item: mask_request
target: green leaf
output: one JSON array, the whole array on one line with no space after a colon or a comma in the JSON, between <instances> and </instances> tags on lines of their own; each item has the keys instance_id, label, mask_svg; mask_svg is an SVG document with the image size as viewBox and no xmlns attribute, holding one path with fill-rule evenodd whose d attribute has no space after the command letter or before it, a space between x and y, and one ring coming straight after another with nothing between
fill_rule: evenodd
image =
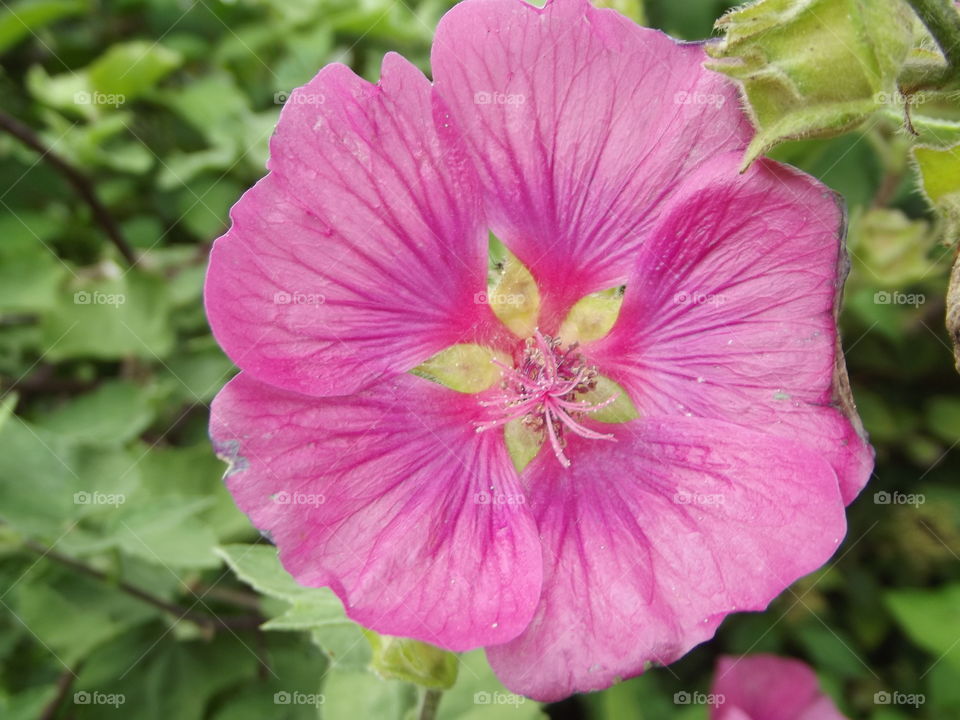
<instances>
[{"instance_id":1,"label":"green leaf","mask_svg":"<svg viewBox=\"0 0 960 720\"><path fill-rule=\"evenodd\" d=\"M518 720L547 720L540 703L514 694L506 690L493 673L482 649L461 655L457 682L452 689L444 692L439 709L438 720L499 720L504 717Z\"/></svg>"},{"instance_id":2,"label":"green leaf","mask_svg":"<svg viewBox=\"0 0 960 720\"><path fill-rule=\"evenodd\" d=\"M106 98L96 98L105 102L97 103L90 89L89 79L85 71L66 72L51 76L40 64L34 64L26 71L26 87L32 96L45 105L64 111L70 115L90 118L94 117L107 105Z\"/></svg>"},{"instance_id":3,"label":"green leaf","mask_svg":"<svg viewBox=\"0 0 960 720\"><path fill-rule=\"evenodd\" d=\"M179 66L182 60L179 54L157 42L142 40L137 40L114 45L88 67L89 80L93 91L109 97L117 98L120 104L134 99L148 92L164 77Z\"/></svg>"},{"instance_id":4,"label":"green leaf","mask_svg":"<svg viewBox=\"0 0 960 720\"><path fill-rule=\"evenodd\" d=\"M222 481L223 463L215 456L209 443L205 441L190 447L151 447L141 451L137 448L137 467L144 492L144 497L134 494L130 498L131 502L149 504L160 498L167 498L172 502L190 503L200 500L207 504L195 516L221 540L232 539L250 534L249 521L237 507Z\"/></svg>"},{"instance_id":5,"label":"green leaf","mask_svg":"<svg viewBox=\"0 0 960 720\"><path fill-rule=\"evenodd\" d=\"M330 623L314 629L311 633L311 639L330 658L332 665L342 671L368 671L372 658L371 647L365 636L362 627L350 621L341 623Z\"/></svg>"},{"instance_id":6,"label":"green leaf","mask_svg":"<svg viewBox=\"0 0 960 720\"><path fill-rule=\"evenodd\" d=\"M18 394L15 392L8 392L8 393L0 397L0 430L2 430L9 417L12 415L18 401Z\"/></svg>"},{"instance_id":7,"label":"green leaf","mask_svg":"<svg viewBox=\"0 0 960 720\"><path fill-rule=\"evenodd\" d=\"M944 441L950 444L960 442L960 399L950 396L938 396L929 399L926 404L926 420L928 428L936 435Z\"/></svg>"},{"instance_id":8,"label":"green leaf","mask_svg":"<svg viewBox=\"0 0 960 720\"><path fill-rule=\"evenodd\" d=\"M49 309L55 305L58 289L68 272L67 266L57 258L50 245L51 237L56 233L56 222L48 215L27 211L17 211L0 216L0 237L4 238L0 246L0 310L29 312Z\"/></svg>"},{"instance_id":9,"label":"green leaf","mask_svg":"<svg viewBox=\"0 0 960 720\"><path fill-rule=\"evenodd\" d=\"M213 720L317 720L327 697L323 693L322 683L327 667L326 657L319 649L300 636L289 634L271 634L267 640L269 650L268 659L270 671L261 673L262 677L257 682L247 683L242 687L230 692L226 701L213 716Z\"/></svg>"},{"instance_id":10,"label":"green leaf","mask_svg":"<svg viewBox=\"0 0 960 720\"><path fill-rule=\"evenodd\" d=\"M377 718L377 720L405 720L408 712L416 707L418 701L416 691L412 685L395 680L383 680L368 672L332 669L327 675L324 690L325 701L321 709L321 717L325 720L339 720L343 718Z\"/></svg>"},{"instance_id":11,"label":"green leaf","mask_svg":"<svg viewBox=\"0 0 960 720\"><path fill-rule=\"evenodd\" d=\"M644 7L643 0L598 0L594 3L597 7L614 9L626 17L641 25L646 24L646 15L644 11Z\"/></svg>"},{"instance_id":12,"label":"green leaf","mask_svg":"<svg viewBox=\"0 0 960 720\"><path fill-rule=\"evenodd\" d=\"M187 403L209 402L237 370L232 362L209 338L203 338L203 343L195 343L189 347L185 347L166 364L161 373L164 381L173 397Z\"/></svg>"},{"instance_id":13,"label":"green leaf","mask_svg":"<svg viewBox=\"0 0 960 720\"><path fill-rule=\"evenodd\" d=\"M57 687L52 684L33 687L10 696L0 690L0 715L6 720L34 720L38 717L42 717L42 713L47 706L57 696Z\"/></svg>"},{"instance_id":14,"label":"green leaf","mask_svg":"<svg viewBox=\"0 0 960 720\"><path fill-rule=\"evenodd\" d=\"M229 210L246 188L233 180L207 174L199 177L187 183L183 183L183 188L177 195L177 212L180 222L194 235L203 239L211 239L224 232L227 226Z\"/></svg>"},{"instance_id":15,"label":"green leaf","mask_svg":"<svg viewBox=\"0 0 960 720\"><path fill-rule=\"evenodd\" d=\"M169 353L174 343L169 318L169 304L166 283L163 278L135 270L128 271L116 277L117 269L109 269L110 276L73 278L60 290L55 311L44 316L42 326L44 343L49 361L78 357L88 357L110 359L131 355L153 360Z\"/></svg>"},{"instance_id":16,"label":"green leaf","mask_svg":"<svg viewBox=\"0 0 960 720\"><path fill-rule=\"evenodd\" d=\"M238 577L259 592L272 597L292 602L301 600L305 602L313 601L319 604L330 604L331 598L338 603L339 602L330 590L310 588L299 585L280 564L275 547L267 545L232 544L219 547L217 552Z\"/></svg>"},{"instance_id":17,"label":"green leaf","mask_svg":"<svg viewBox=\"0 0 960 720\"><path fill-rule=\"evenodd\" d=\"M261 593L287 602L290 606L277 617L267 622L263 629L274 630L310 630L313 641L325 651L337 667L344 669L366 669L371 659L371 648L360 627L346 617L341 602L329 588L309 588L299 585L280 565L275 547L263 545L230 544L218 549L218 553L239 578Z\"/></svg>"},{"instance_id":18,"label":"green leaf","mask_svg":"<svg viewBox=\"0 0 960 720\"><path fill-rule=\"evenodd\" d=\"M217 537L211 528L197 516L212 505L213 498L199 498L189 501L179 497L153 497L148 494L137 494L125 499L121 513L114 516L108 531L113 540L123 551L148 562L171 568L211 568L219 565L219 560L214 553Z\"/></svg>"},{"instance_id":19,"label":"green leaf","mask_svg":"<svg viewBox=\"0 0 960 720\"><path fill-rule=\"evenodd\" d=\"M71 571L49 568L49 572L39 581L32 579L18 583L14 590L13 606L24 625L68 666L72 667L100 644L157 615L156 609L117 590L102 582Z\"/></svg>"},{"instance_id":20,"label":"green leaf","mask_svg":"<svg viewBox=\"0 0 960 720\"><path fill-rule=\"evenodd\" d=\"M73 690L123 695L123 704L119 706L70 705L78 720L129 717L143 720L205 720L216 706L220 697L227 699L231 690L271 688L271 681L259 681L257 672L269 661L258 659L252 639L225 632L216 634L211 640L179 641L160 624L151 624L119 637L101 647L83 664ZM314 668L318 667L306 653L302 662ZM262 673L269 678L269 669L262 669Z\"/></svg>"},{"instance_id":21,"label":"green leaf","mask_svg":"<svg viewBox=\"0 0 960 720\"><path fill-rule=\"evenodd\" d=\"M0 432L0 516L4 521L30 535L56 538L72 525L71 517L75 511L73 494L81 489L76 471L77 457L75 448L62 438L33 426L14 415L7 420Z\"/></svg>"},{"instance_id":22,"label":"green leaf","mask_svg":"<svg viewBox=\"0 0 960 720\"><path fill-rule=\"evenodd\" d=\"M912 589L888 591L885 597L886 602L898 623L913 642L930 653L937 659L942 659L952 665L956 670L960 670L960 643L955 642L960 635L960 584L952 584L929 590Z\"/></svg>"},{"instance_id":23,"label":"green leaf","mask_svg":"<svg viewBox=\"0 0 960 720\"><path fill-rule=\"evenodd\" d=\"M34 35L42 28L60 19L84 13L88 8L88 2L81 0L27 0L11 5L5 5L0 15L0 54L30 35Z\"/></svg>"},{"instance_id":24,"label":"green leaf","mask_svg":"<svg viewBox=\"0 0 960 720\"><path fill-rule=\"evenodd\" d=\"M839 677L848 678L860 677L871 672L855 643L841 628L829 628L817 620L810 619L796 629L797 639L807 650L815 661L815 666L829 671Z\"/></svg>"},{"instance_id":25,"label":"green leaf","mask_svg":"<svg viewBox=\"0 0 960 720\"><path fill-rule=\"evenodd\" d=\"M106 446L119 445L139 435L152 422L154 411L146 389L124 381L114 381L105 383L93 391L74 398L52 411L37 418L36 426L58 434L72 442Z\"/></svg>"}]
</instances>

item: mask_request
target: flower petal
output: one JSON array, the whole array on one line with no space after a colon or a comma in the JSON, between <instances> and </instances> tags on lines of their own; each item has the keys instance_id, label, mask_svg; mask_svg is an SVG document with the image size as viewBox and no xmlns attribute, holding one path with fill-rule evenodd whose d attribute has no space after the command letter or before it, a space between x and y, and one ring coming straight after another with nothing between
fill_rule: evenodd
<instances>
[{"instance_id":1,"label":"flower petal","mask_svg":"<svg viewBox=\"0 0 960 720\"><path fill-rule=\"evenodd\" d=\"M226 482L239 507L277 543L283 565L303 586L330 586L343 601L349 617L379 632L413 638L456 651L505 641L517 635L530 621L541 587L541 558L535 526L520 494L517 478L501 441L492 433L476 433L472 424L478 409L475 399L413 376L401 376L371 392L336 398L314 398L264 385L244 373L228 384L212 404L211 434L220 455L232 461ZM515 499L512 503L491 502L491 498Z\"/></svg>"},{"instance_id":2,"label":"flower petal","mask_svg":"<svg viewBox=\"0 0 960 720\"><path fill-rule=\"evenodd\" d=\"M797 440L823 453L836 470L845 500L850 503L870 476L874 460L849 397L842 354L837 347L836 311L846 270L846 257L842 243L844 216L835 196L823 185L798 171L766 160L741 176L731 171L740 158L733 154L717 158L690 179L640 252L616 325L606 337L583 350L605 373L626 387L641 414L694 416L727 420Z\"/></svg>"},{"instance_id":3,"label":"flower petal","mask_svg":"<svg viewBox=\"0 0 960 720\"><path fill-rule=\"evenodd\" d=\"M552 701L579 691L595 690L641 672L647 662L669 663L712 635L724 616L733 611L762 609L794 580L825 563L845 533L844 510L833 470L818 454L798 444L721 422L672 417L641 419L628 424L604 426L616 434L616 443L602 443L570 437L571 469L563 471L554 459L540 454L523 475L544 549L544 587L541 603L528 629L514 641L487 650L492 666L507 688L540 700Z\"/></svg>"},{"instance_id":4,"label":"flower petal","mask_svg":"<svg viewBox=\"0 0 960 720\"><path fill-rule=\"evenodd\" d=\"M611 10L596 10L588 0L549 0L542 10L522 0L467 0L454 7L439 23L431 53L436 86L468 139L486 189L492 230L529 267L545 295L541 328L552 332L572 304L588 293L624 283L632 256L668 194L691 169L716 153L745 148L752 130L741 112L735 85L701 66L706 57L700 45L680 44L658 31L642 28Z\"/></svg>"},{"instance_id":5,"label":"flower petal","mask_svg":"<svg viewBox=\"0 0 960 720\"><path fill-rule=\"evenodd\" d=\"M435 95L423 74L396 54L386 56L380 85L371 85L340 64L327 66L307 85L294 91L287 100L271 145L271 173L242 197L232 210L232 228L213 246L206 284L206 304L210 323L219 343L239 366L264 382L315 395L348 394L383 375L406 371L449 345L472 340L497 323L486 304L474 299L486 290L487 232L481 220L476 182L449 125L434 129Z\"/></svg>"},{"instance_id":6,"label":"flower petal","mask_svg":"<svg viewBox=\"0 0 960 720\"><path fill-rule=\"evenodd\" d=\"M718 660L711 694L723 696L723 701L710 715L715 720L732 720L743 717L752 720L844 720L834 703L820 691L818 679L812 669L801 661L765 654L758 654L738 658L725 656Z\"/></svg>"}]
</instances>

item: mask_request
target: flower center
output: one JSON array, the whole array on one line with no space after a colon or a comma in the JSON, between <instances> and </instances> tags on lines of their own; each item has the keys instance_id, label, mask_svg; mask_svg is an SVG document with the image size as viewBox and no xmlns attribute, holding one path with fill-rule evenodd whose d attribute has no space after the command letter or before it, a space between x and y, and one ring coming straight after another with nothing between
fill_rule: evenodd
<instances>
[{"instance_id":1,"label":"flower center","mask_svg":"<svg viewBox=\"0 0 960 720\"><path fill-rule=\"evenodd\" d=\"M501 369L501 394L480 403L485 406L498 407L502 412L502 416L490 421L477 424L477 431L481 432L519 419L529 430L543 434L548 438L555 455L564 467L570 467L570 460L564 455L565 433L571 432L588 439L616 440L613 435L595 432L579 423L578 418L606 407L616 400L616 395L596 404L584 401L581 397L596 388L598 373L596 368L588 365L582 355L576 351L577 343L564 348L559 339L544 335L537 329L534 335L525 340L519 361L513 368L495 358L491 361Z\"/></svg>"}]
</instances>

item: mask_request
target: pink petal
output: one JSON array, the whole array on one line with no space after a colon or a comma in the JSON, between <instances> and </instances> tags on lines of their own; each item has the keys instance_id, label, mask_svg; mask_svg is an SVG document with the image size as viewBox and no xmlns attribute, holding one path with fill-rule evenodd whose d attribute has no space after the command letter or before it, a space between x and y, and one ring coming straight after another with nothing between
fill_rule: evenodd
<instances>
[{"instance_id":1,"label":"pink petal","mask_svg":"<svg viewBox=\"0 0 960 720\"><path fill-rule=\"evenodd\" d=\"M561 469L555 459L541 454L523 475L544 548L544 587L541 602L529 628L514 641L487 650L492 666L507 688L539 700L552 701L576 692L599 689L643 671L645 663L670 663L712 635L724 616L734 611L759 610L799 577L821 566L833 553L845 531L844 510L833 470L818 454L798 444L721 422L675 417L642 419L613 427L618 442L599 442L570 437L571 469Z\"/></svg>"},{"instance_id":2,"label":"pink petal","mask_svg":"<svg viewBox=\"0 0 960 720\"><path fill-rule=\"evenodd\" d=\"M801 661L762 654L738 658L726 656L718 660L711 694L723 696L724 702L710 712L712 720L738 720L743 717L749 720L845 720L831 699L820 691L818 680L812 669Z\"/></svg>"},{"instance_id":3,"label":"pink petal","mask_svg":"<svg viewBox=\"0 0 960 720\"><path fill-rule=\"evenodd\" d=\"M270 384L315 395L348 394L386 374L405 372L448 345L471 340L489 330L496 321L486 304L475 302L475 295L486 289L487 231L480 216L478 190L449 121L437 132L434 125L435 97L425 76L395 53L385 57L381 84L372 86L341 65L328 65L309 83L289 96L271 145L271 173L242 197L232 210L232 229L214 245L206 282L206 307L216 340L242 369Z\"/></svg>"},{"instance_id":4,"label":"pink petal","mask_svg":"<svg viewBox=\"0 0 960 720\"><path fill-rule=\"evenodd\" d=\"M400 376L370 392L335 398L314 398L263 385L244 372L227 385L212 404L211 434L220 455L233 460L226 482L239 507L276 542L285 568L304 586L330 586L343 601L350 618L382 633L415 638L455 651L506 641L521 632L532 616L541 586L541 558L535 526L520 494L517 478L500 438L491 433L476 433L472 423L479 411L474 399L413 376ZM488 497L514 498L514 503L483 502Z\"/></svg>"},{"instance_id":5,"label":"pink petal","mask_svg":"<svg viewBox=\"0 0 960 720\"><path fill-rule=\"evenodd\" d=\"M842 405L844 380L834 379L838 345L835 312L847 262L842 243L844 216L835 196L823 185L798 171L767 161L757 163L742 177L731 170L740 158L733 154L717 158L689 179L641 250L617 324L608 336L585 350L604 372L627 387L641 414L693 416L726 420L803 442L827 456L837 473L845 501L852 501L872 472L873 455L854 411Z\"/></svg>"},{"instance_id":6,"label":"pink petal","mask_svg":"<svg viewBox=\"0 0 960 720\"><path fill-rule=\"evenodd\" d=\"M628 263L672 189L695 167L716 153L744 148L752 131L740 111L736 88L724 78L701 67L705 57L700 45L680 44L658 31L640 27L611 10L596 10L588 0L549 0L543 10L521 0L467 0L454 7L439 23L431 57L437 90L449 102L451 114L465 132L487 190L491 228L530 269L546 291L543 328L550 332L573 303L589 292L622 284L626 278Z\"/></svg>"}]
</instances>

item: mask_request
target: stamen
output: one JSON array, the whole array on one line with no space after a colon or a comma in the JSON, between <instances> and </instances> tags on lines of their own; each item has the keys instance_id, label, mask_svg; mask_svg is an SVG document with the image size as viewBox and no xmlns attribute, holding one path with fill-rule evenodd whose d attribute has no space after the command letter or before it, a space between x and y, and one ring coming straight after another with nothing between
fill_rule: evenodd
<instances>
[{"instance_id":1,"label":"stamen","mask_svg":"<svg viewBox=\"0 0 960 720\"><path fill-rule=\"evenodd\" d=\"M584 358L576 350L577 344L562 349L559 340L542 334L538 328L533 336L525 341L522 355L514 368L494 358L493 363L501 369L501 393L479 403L484 407L499 407L503 412L503 416L477 424L477 431L482 432L522 418L529 430L544 433L562 467L569 467L571 463L563 450L566 446L565 431L588 439L616 441L612 434L595 432L576 420L581 415L596 412L617 401L615 395L597 404L575 399L596 387L597 369L586 365Z\"/></svg>"}]
</instances>

